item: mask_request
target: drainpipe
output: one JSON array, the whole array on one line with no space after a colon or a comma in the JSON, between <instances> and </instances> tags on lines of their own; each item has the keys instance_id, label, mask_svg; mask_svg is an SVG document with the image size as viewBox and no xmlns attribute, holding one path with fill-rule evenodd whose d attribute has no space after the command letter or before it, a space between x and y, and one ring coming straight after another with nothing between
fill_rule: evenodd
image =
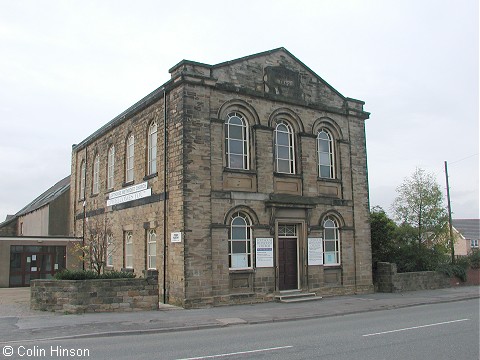
<instances>
[{"instance_id":1,"label":"drainpipe","mask_svg":"<svg viewBox=\"0 0 480 360\"><path fill-rule=\"evenodd\" d=\"M164 109L164 122L163 127L164 147L163 151L164 155L163 178L163 193L164 197L163 220L163 256L163 303L166 304L167 302L166 286L167 258L167 199L167 134L167 114L166 91L164 87L163 91Z\"/></svg>"}]
</instances>

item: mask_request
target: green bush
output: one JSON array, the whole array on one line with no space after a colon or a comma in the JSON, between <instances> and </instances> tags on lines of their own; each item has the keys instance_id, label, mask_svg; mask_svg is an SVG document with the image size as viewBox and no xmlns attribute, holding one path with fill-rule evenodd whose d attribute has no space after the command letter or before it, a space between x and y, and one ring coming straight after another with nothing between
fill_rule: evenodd
<instances>
[{"instance_id":1,"label":"green bush","mask_svg":"<svg viewBox=\"0 0 480 360\"><path fill-rule=\"evenodd\" d=\"M443 273L449 277L453 277L455 276L461 280L463 282L467 281L467 267L464 266L464 264L453 264L449 263L451 264L443 264L439 266L436 270L439 272Z\"/></svg>"},{"instance_id":2,"label":"green bush","mask_svg":"<svg viewBox=\"0 0 480 360\"><path fill-rule=\"evenodd\" d=\"M468 260L471 267L471 268L475 269L479 269L480 267L480 252L477 248L477 250L473 250L468 256Z\"/></svg>"},{"instance_id":3,"label":"green bush","mask_svg":"<svg viewBox=\"0 0 480 360\"><path fill-rule=\"evenodd\" d=\"M58 280L77 280L100 279L107 279L130 278L135 278L135 276L132 272L110 271L103 274L98 274L91 270L71 270L65 269L55 274L54 278Z\"/></svg>"}]
</instances>

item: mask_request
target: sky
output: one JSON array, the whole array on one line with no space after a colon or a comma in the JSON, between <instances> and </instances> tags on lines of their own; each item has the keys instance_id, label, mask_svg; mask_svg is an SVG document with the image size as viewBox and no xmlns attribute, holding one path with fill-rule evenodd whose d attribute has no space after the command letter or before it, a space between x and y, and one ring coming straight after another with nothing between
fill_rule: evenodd
<instances>
[{"instance_id":1,"label":"sky","mask_svg":"<svg viewBox=\"0 0 480 360\"><path fill-rule=\"evenodd\" d=\"M283 46L343 95L365 101L364 109L372 114L366 123L370 204L381 206L390 214L397 187L419 167L435 175L440 186L445 191L444 161L448 161L453 218L479 218L479 6L477 0L304 0L182 1L62 0L56 1L0 0L0 223L9 214L14 214L70 172L72 145L79 142L169 79L168 70L183 59L210 64L215 64Z\"/></svg>"}]
</instances>

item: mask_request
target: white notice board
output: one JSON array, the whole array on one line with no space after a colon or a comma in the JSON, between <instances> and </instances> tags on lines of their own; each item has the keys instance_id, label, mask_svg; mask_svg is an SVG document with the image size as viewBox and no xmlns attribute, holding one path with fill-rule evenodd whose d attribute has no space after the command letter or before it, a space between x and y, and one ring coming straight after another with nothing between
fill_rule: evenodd
<instances>
[{"instance_id":1,"label":"white notice board","mask_svg":"<svg viewBox=\"0 0 480 360\"><path fill-rule=\"evenodd\" d=\"M322 238L308 238L308 265L323 265L323 243Z\"/></svg>"},{"instance_id":2,"label":"white notice board","mask_svg":"<svg viewBox=\"0 0 480 360\"><path fill-rule=\"evenodd\" d=\"M256 268L263 267L273 267L273 238L256 238Z\"/></svg>"}]
</instances>

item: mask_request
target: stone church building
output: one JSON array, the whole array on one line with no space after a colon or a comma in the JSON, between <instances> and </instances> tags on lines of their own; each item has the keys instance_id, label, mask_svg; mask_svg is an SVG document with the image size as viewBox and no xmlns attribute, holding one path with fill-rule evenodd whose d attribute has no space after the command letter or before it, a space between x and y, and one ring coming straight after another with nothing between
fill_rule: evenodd
<instances>
[{"instance_id":1,"label":"stone church building","mask_svg":"<svg viewBox=\"0 0 480 360\"><path fill-rule=\"evenodd\" d=\"M107 268L128 269L141 276L148 270L158 270L160 301L187 307L270 301L277 295L293 290L326 295L372 292L368 180L364 121L370 116L363 109L364 102L345 97L284 48L280 48L213 65L184 60L170 69L171 79L72 148L71 198L72 235L88 237L92 224L103 224L108 229Z\"/></svg>"}]
</instances>

